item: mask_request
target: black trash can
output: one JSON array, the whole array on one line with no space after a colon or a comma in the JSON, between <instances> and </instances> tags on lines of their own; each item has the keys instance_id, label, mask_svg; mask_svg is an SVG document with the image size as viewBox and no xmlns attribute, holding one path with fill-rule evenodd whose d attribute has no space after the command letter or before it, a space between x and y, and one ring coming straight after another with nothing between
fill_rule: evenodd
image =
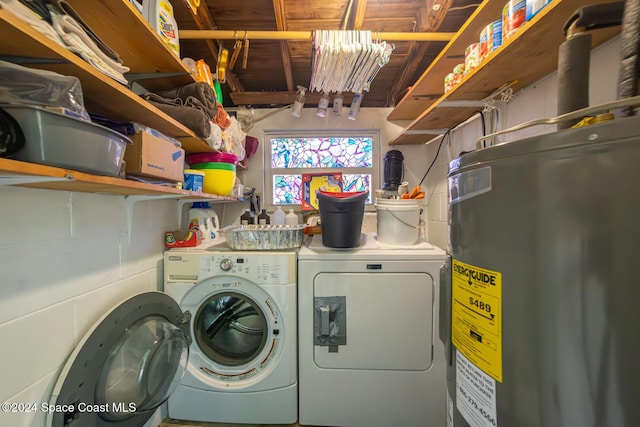
<instances>
[{"instance_id":1,"label":"black trash can","mask_svg":"<svg viewBox=\"0 0 640 427\"><path fill-rule=\"evenodd\" d=\"M317 191L318 202L320 217L322 228L322 242L324 246L332 248L354 248L358 246L360 242L361 231L364 214L364 207L368 194L367 192L360 192L348 193L342 192L327 192Z\"/></svg>"}]
</instances>

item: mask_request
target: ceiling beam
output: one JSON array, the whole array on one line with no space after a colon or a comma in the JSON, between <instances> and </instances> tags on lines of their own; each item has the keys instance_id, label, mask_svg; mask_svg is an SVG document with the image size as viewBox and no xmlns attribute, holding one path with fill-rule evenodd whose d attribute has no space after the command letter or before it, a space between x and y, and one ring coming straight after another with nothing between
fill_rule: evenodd
<instances>
[{"instance_id":1,"label":"ceiling beam","mask_svg":"<svg viewBox=\"0 0 640 427\"><path fill-rule=\"evenodd\" d=\"M179 38L185 40L189 39L194 40L198 39L203 40L209 39L228 40L242 39L259 40L286 40L307 41L311 40L313 31L258 31L236 30L179 30ZM456 33L442 32L372 32L372 38L387 41L439 41L448 42L454 37Z\"/></svg>"},{"instance_id":2,"label":"ceiling beam","mask_svg":"<svg viewBox=\"0 0 640 427\"><path fill-rule=\"evenodd\" d=\"M352 14L353 18L353 30L361 30L363 25L365 13L367 5L367 0L356 0L356 8L354 13Z\"/></svg>"},{"instance_id":3,"label":"ceiling beam","mask_svg":"<svg viewBox=\"0 0 640 427\"><path fill-rule=\"evenodd\" d=\"M294 102L296 94L292 92L261 91L263 92L247 92L231 93L230 96L235 105L284 105L291 104ZM317 104L320 98L321 94L317 92L307 92L305 96L305 104ZM345 105L350 104L353 96L353 94L344 92L343 95L344 99L343 101Z\"/></svg>"},{"instance_id":4,"label":"ceiling beam","mask_svg":"<svg viewBox=\"0 0 640 427\"><path fill-rule=\"evenodd\" d=\"M342 17L340 26L340 30L348 30L349 28L349 22L353 5L354 0L348 0L344 13Z\"/></svg>"},{"instance_id":5,"label":"ceiling beam","mask_svg":"<svg viewBox=\"0 0 640 427\"><path fill-rule=\"evenodd\" d=\"M288 91L294 91L294 82L288 41L284 40L280 40L280 47L286 83ZM275 15L277 29L280 31L285 31L288 29L284 5L284 0L273 0L273 4Z\"/></svg>"},{"instance_id":6,"label":"ceiling beam","mask_svg":"<svg viewBox=\"0 0 640 427\"><path fill-rule=\"evenodd\" d=\"M349 0L342 18L341 23L340 30L361 30L363 25L364 17L365 12L367 4L367 0Z\"/></svg>"},{"instance_id":7,"label":"ceiling beam","mask_svg":"<svg viewBox=\"0 0 640 427\"><path fill-rule=\"evenodd\" d=\"M215 30L217 26L211 15L207 6L206 0L201 0L200 6L197 10L197 14L193 14L192 8L185 3L187 2L181 2L183 5L193 17L196 26L201 30ZM244 91L242 84L236 75L228 70L226 76L226 80L232 92L240 91ZM213 40L209 39L205 39L205 43L213 58L215 64L211 64L214 70L217 64L219 52Z\"/></svg>"}]
</instances>

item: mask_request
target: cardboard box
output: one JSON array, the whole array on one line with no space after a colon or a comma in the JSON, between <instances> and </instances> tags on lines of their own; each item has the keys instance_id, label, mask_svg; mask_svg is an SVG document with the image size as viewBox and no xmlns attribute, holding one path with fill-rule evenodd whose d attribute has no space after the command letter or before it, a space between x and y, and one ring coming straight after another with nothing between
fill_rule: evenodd
<instances>
[{"instance_id":1,"label":"cardboard box","mask_svg":"<svg viewBox=\"0 0 640 427\"><path fill-rule=\"evenodd\" d=\"M132 175L137 175L173 181L183 181L183 176L185 156L185 151L181 148L164 139L157 137L145 132L138 132L132 138L132 144L128 145L125 152L124 159L126 163L126 173Z\"/></svg>"},{"instance_id":2,"label":"cardboard box","mask_svg":"<svg viewBox=\"0 0 640 427\"><path fill-rule=\"evenodd\" d=\"M335 173L302 174L302 205L301 207L303 212L312 211L318 211L318 204L316 190L330 191L335 192L341 192L343 187L342 184L342 172L337 172Z\"/></svg>"}]
</instances>

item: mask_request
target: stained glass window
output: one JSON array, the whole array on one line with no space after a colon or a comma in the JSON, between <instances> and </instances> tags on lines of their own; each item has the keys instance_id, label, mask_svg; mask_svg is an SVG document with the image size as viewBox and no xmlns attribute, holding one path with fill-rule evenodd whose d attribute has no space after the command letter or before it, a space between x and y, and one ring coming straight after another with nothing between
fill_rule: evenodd
<instances>
[{"instance_id":1,"label":"stained glass window","mask_svg":"<svg viewBox=\"0 0 640 427\"><path fill-rule=\"evenodd\" d=\"M331 137L327 138L271 138L271 159L273 168L334 168L357 167L372 167L373 138Z\"/></svg>"},{"instance_id":2,"label":"stained glass window","mask_svg":"<svg viewBox=\"0 0 640 427\"><path fill-rule=\"evenodd\" d=\"M302 173L332 172L341 171L343 175L343 190L348 192L369 191L367 203L371 203L371 186L375 175L374 164L374 149L378 133L368 131L355 134L333 136L329 135L293 135L279 134L269 135L270 146L270 158L272 190L272 205L296 205L301 203Z\"/></svg>"}]
</instances>

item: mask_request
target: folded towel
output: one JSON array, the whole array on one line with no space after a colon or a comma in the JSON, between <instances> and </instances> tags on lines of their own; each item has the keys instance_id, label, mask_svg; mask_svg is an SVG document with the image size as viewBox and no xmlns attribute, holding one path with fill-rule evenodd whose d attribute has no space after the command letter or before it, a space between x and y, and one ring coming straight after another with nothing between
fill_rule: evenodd
<instances>
[{"instance_id":1,"label":"folded towel","mask_svg":"<svg viewBox=\"0 0 640 427\"><path fill-rule=\"evenodd\" d=\"M206 139L211 133L211 125L209 115L197 105L191 102L186 102L178 98L166 98L154 93L140 95L149 102L170 116L190 129L199 136Z\"/></svg>"},{"instance_id":2,"label":"folded towel","mask_svg":"<svg viewBox=\"0 0 640 427\"><path fill-rule=\"evenodd\" d=\"M38 14L17 0L0 0L0 8L5 9L44 35L48 38L62 46L66 46L55 30L49 23L42 19L42 16Z\"/></svg>"},{"instance_id":3,"label":"folded towel","mask_svg":"<svg viewBox=\"0 0 640 427\"><path fill-rule=\"evenodd\" d=\"M178 98L184 101L194 98L198 101L199 106L207 113L210 119L215 119L218 113L218 109L216 102L215 91L208 83L202 82L196 82L187 85L167 90L159 91L155 92L162 97L173 99Z\"/></svg>"},{"instance_id":4,"label":"folded towel","mask_svg":"<svg viewBox=\"0 0 640 427\"><path fill-rule=\"evenodd\" d=\"M99 49L93 40L88 35L79 23L75 19L68 15L63 15L55 13L52 13L55 21L54 26L63 39L64 41L64 35L73 35L80 39L84 45L90 50L112 69L122 74L128 72L130 69L122 64L123 63L114 60ZM60 25L62 33L58 29L56 22Z\"/></svg>"},{"instance_id":5,"label":"folded towel","mask_svg":"<svg viewBox=\"0 0 640 427\"><path fill-rule=\"evenodd\" d=\"M70 4L62 0L43 0L55 11L56 11L60 14L65 14L71 16L83 29L101 51L115 61L121 63L123 63L117 52L113 50L100 39L71 6Z\"/></svg>"},{"instance_id":6,"label":"folded towel","mask_svg":"<svg viewBox=\"0 0 640 427\"><path fill-rule=\"evenodd\" d=\"M123 73L129 70L128 68L116 63L112 60L105 61L106 56L100 51L86 35L78 24L69 15L60 15L52 12L53 26L64 42L68 50L75 53L104 74L124 85L128 85L128 82ZM87 45L87 41L94 46ZM112 66L116 64L117 69Z\"/></svg>"}]
</instances>

